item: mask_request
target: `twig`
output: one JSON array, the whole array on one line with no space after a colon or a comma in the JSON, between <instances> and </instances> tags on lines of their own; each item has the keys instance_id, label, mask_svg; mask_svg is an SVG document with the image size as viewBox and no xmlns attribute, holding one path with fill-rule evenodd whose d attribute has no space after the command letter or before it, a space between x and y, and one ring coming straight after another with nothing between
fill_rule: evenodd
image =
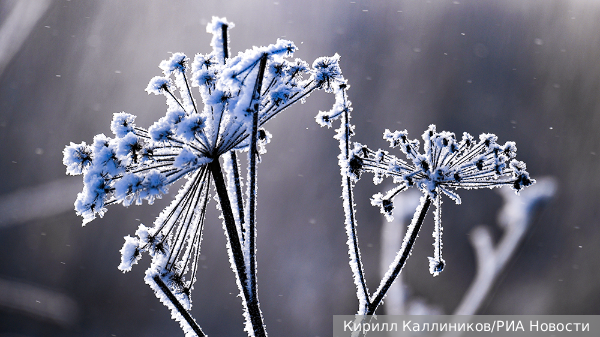
<instances>
[{"instance_id":1,"label":"twig","mask_svg":"<svg viewBox=\"0 0 600 337\"><path fill-rule=\"evenodd\" d=\"M261 58L257 77L253 93L253 97L251 102L252 110L252 126L250 143L250 147L248 155L248 162L249 166L248 173L248 194L247 217L245 224L248 230L247 240L243 243L247 248L248 256L246 256L248 263L246 264L247 282L246 287L248 288L249 296L248 300L249 306L253 308L254 312L250 312L251 316L258 316L262 324L260 328L253 324L254 330L256 336L266 336L266 332L262 323L262 314L260 311L257 291L256 242L256 197L257 193L256 178L257 150L258 118L260 94L267 61L267 56L265 53Z\"/></svg>"},{"instance_id":2,"label":"twig","mask_svg":"<svg viewBox=\"0 0 600 337\"><path fill-rule=\"evenodd\" d=\"M520 197L515 196L511 191L500 190L505 200L504 208L500 211L499 222L505 228L505 232L499 243L494 247L490 231L484 227L475 228L471 235L471 242L475 250L477 258L477 273L475 279L460 304L455 311L455 315L472 315L477 311L496 278L506 265L518 246L530 224L533 213L533 207L540 202L548 199L554 194L556 189L554 180L550 178L542 178L537 180L536 184L521 193Z\"/></svg>"},{"instance_id":3,"label":"twig","mask_svg":"<svg viewBox=\"0 0 600 337\"><path fill-rule=\"evenodd\" d=\"M378 306L380 305L388 290L393 283L403 267L411 252L413 246L424 220L426 214L432 202L431 197L427 194L421 198L421 203L416 210L411 224L408 228L402 246L397 255L394 261L390 266L389 270L381 281L379 288L374 294L368 308L367 315L373 315Z\"/></svg>"},{"instance_id":4,"label":"twig","mask_svg":"<svg viewBox=\"0 0 600 337\"><path fill-rule=\"evenodd\" d=\"M369 303L369 293L367 288L358 240L356 228L356 224L354 206L353 185L349 176L342 171L343 203L344 209L346 216L345 225L348 238L347 243L349 249L350 261L350 266L354 275L353 279L357 289L357 295L359 302L358 314L362 315L366 314ZM342 134L340 140L340 146L343 150L344 161L348 161L349 157L350 147L349 143L351 132L351 128L349 120L350 116L349 111L344 112L341 128Z\"/></svg>"},{"instance_id":5,"label":"twig","mask_svg":"<svg viewBox=\"0 0 600 337\"><path fill-rule=\"evenodd\" d=\"M410 190L396 196L393 212L393 220L391 222L384 220L382 224L381 237L380 268L382 279L389 268L389 259L394 256L401 246L404 229L411 220L414 210L419 204L420 193L415 190ZM404 286L402 272L397 278L396 282L388 291L388 295L385 301L385 313L389 315L402 315L407 314L409 310L409 306L405 303L407 295Z\"/></svg>"},{"instance_id":6,"label":"twig","mask_svg":"<svg viewBox=\"0 0 600 337\"><path fill-rule=\"evenodd\" d=\"M200 327L185 308L181 304L173 294L168 287L162 280L159 275L154 275L153 279L161 290L167 297L174 306L179 313L186 321L192 329L197 335L197 336L202 337L206 336Z\"/></svg>"},{"instance_id":7,"label":"twig","mask_svg":"<svg viewBox=\"0 0 600 337\"><path fill-rule=\"evenodd\" d=\"M515 196L511 191L500 190L505 200L504 206L500 212L498 222L506 231L498 244L494 246L490 230L482 226L475 228L471 234L471 242L476 252L477 272L474 280L453 315L472 315L477 312L490 290L498 276L504 268L514 253L531 223L534 207L552 197L556 190L556 184L553 178L546 177L538 179L536 184L521 193L519 197ZM461 333L448 333L443 337L458 337Z\"/></svg>"}]
</instances>

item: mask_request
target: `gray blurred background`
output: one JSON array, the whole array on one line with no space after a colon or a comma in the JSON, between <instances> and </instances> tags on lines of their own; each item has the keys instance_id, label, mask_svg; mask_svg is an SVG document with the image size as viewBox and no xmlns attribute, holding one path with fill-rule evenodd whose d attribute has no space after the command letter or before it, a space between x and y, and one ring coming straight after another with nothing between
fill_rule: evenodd
<instances>
[{"instance_id":1,"label":"gray blurred background","mask_svg":"<svg viewBox=\"0 0 600 337\"><path fill-rule=\"evenodd\" d=\"M355 139L374 148L387 147L381 136L384 129L407 129L415 139L432 123L449 132L496 133L501 141L517 141L519 159L526 162L532 177L555 176L559 194L538 212L522 244L483 304L480 314L600 314L600 229L599 225L600 85L600 2L588 0L285 1L150 1L0 0L0 273L0 337L59 336L181 336L182 332L142 279L150 259L146 258L127 275L117 270L124 235L133 234L139 223L151 224L171 195L152 206L110 207L107 215L83 228L71 205L82 186L81 177L66 177L61 150L71 142L91 141L95 133L109 134L112 113L124 111L137 115L137 124L146 127L165 113L164 99L143 92L149 79L160 74L159 62L179 50L190 56L211 51L205 26L212 16L224 16L237 25L231 32L232 53L285 38L294 41L301 49L294 55L311 63L317 56L340 54L343 73L352 86L349 92L354 108ZM268 124L273 137L259 170L258 257L260 299L270 336L330 336L333 314L353 314L358 307L347 259L336 142L332 130L322 129L313 121L317 111L330 109L333 98L319 92ZM472 227L487 223L501 236L495 220L503 199L494 190L461 191L462 205L444 202L444 251L447 267L439 277L430 277L426 257L431 255L432 216L428 218L404 274L411 293L451 314L475 275L474 255L467 236ZM222 226L212 202L202 247L201 268L194 295L193 315L210 336L244 336L240 301L227 259ZM382 216L369 203L369 196L387 187L373 185L367 175L356 187L359 234L371 290L377 287Z\"/></svg>"}]
</instances>

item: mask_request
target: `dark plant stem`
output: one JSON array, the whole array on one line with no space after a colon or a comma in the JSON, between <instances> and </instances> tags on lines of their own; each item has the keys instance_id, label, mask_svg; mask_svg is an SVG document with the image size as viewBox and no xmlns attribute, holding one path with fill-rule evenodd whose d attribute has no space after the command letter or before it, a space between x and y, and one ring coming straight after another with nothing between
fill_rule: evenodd
<instances>
[{"instance_id":1,"label":"dark plant stem","mask_svg":"<svg viewBox=\"0 0 600 337\"><path fill-rule=\"evenodd\" d=\"M230 151L230 161L231 169L233 176L235 191L235 195L238 208L238 219L240 220L241 242L245 241L245 230L244 223L245 219L243 201L241 189L241 184L237 156L235 151Z\"/></svg>"},{"instance_id":2,"label":"dark plant stem","mask_svg":"<svg viewBox=\"0 0 600 337\"><path fill-rule=\"evenodd\" d=\"M243 199L241 189L241 184L237 158L235 151L229 151L232 171L235 188L236 196L236 200L238 207L238 218L240 221L240 230L242 238L242 243L245 239L245 234L243 222L244 222L244 216ZM225 64L229 56L228 43L228 25L224 24L221 27L223 46L223 60Z\"/></svg>"},{"instance_id":3,"label":"dark plant stem","mask_svg":"<svg viewBox=\"0 0 600 337\"><path fill-rule=\"evenodd\" d=\"M228 25L224 24L221 27L222 32L223 50L224 56L223 54L224 60L227 60L229 56L228 45Z\"/></svg>"},{"instance_id":4,"label":"dark plant stem","mask_svg":"<svg viewBox=\"0 0 600 337\"><path fill-rule=\"evenodd\" d=\"M248 177L248 219L247 219L248 233L249 271L249 282L248 286L252 297L257 297L256 262L256 206L257 184L256 167L258 154L257 150L258 132L258 117L262 84L267 62L267 56L265 53L261 58L251 104L252 114L252 125L250 143L250 147L248 157L249 164Z\"/></svg>"},{"instance_id":5,"label":"dark plant stem","mask_svg":"<svg viewBox=\"0 0 600 337\"><path fill-rule=\"evenodd\" d=\"M249 288L246 286L248 278L245 268L244 257L238 233L225 182L219 161L215 158L208 166L214 179L215 186L220 203L232 256L235 267L236 275L241 286L245 302L254 332L254 336L259 337L266 337L266 333L262 317L258 303L258 296L250 296Z\"/></svg>"},{"instance_id":6,"label":"dark plant stem","mask_svg":"<svg viewBox=\"0 0 600 337\"><path fill-rule=\"evenodd\" d=\"M200 327L195 321L189 313L181 304L170 290L167 285L163 282L159 275L154 275L153 279L161 290L167 297L177 310L190 326L197 335L197 336L202 337L207 336L203 332Z\"/></svg>"},{"instance_id":7,"label":"dark plant stem","mask_svg":"<svg viewBox=\"0 0 600 337\"><path fill-rule=\"evenodd\" d=\"M374 295L368 306L368 309L365 315L373 315L385 296L390 287L400 273L407 260L410 255L413 246L425 218L427 212L432 202L431 196L426 195L425 199L417 209L413 218L411 225L409 226L402 245L398 254L400 256L396 260L390 267L391 272L387 278L382 279L381 284L378 290Z\"/></svg>"},{"instance_id":8,"label":"dark plant stem","mask_svg":"<svg viewBox=\"0 0 600 337\"><path fill-rule=\"evenodd\" d=\"M258 296L256 292L256 270L254 248L255 237L254 228L254 207L251 207L249 218L253 221L249 228L250 233L245 233L243 201L241 191L240 177L235 152L231 151L231 160L236 196L235 195L239 213L241 241L238 232L223 174L218 159L208 164L212 174L222 210L229 242L238 280L244 297L244 301L253 330L253 337L267 337L263 318L259 306ZM261 61L252 99L251 104L255 103L254 116L258 116L258 100L266 66L267 56L263 55ZM222 25L223 61L226 62L229 56L228 45L228 25ZM250 251L250 270L247 271L242 245L249 237ZM255 185L248 187L255 191ZM251 136L256 140L256 132ZM254 147L251 146L251 154ZM255 193L249 193L254 197Z\"/></svg>"}]
</instances>

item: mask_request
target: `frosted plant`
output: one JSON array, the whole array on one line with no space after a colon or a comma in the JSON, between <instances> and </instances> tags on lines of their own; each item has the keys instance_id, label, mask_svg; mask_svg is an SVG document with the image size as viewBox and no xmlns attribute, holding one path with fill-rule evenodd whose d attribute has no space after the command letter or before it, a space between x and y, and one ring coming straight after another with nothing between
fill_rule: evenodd
<instances>
[{"instance_id":1,"label":"frosted plant","mask_svg":"<svg viewBox=\"0 0 600 337\"><path fill-rule=\"evenodd\" d=\"M126 236L119 269L126 272L147 252L153 258L145 278L160 300L168 307L187 335L204 336L203 332L188 312L191 308L191 292L194 285L207 206L210 199L210 184L214 184L222 215L230 261L241 295L246 323L245 328L249 336L266 336L257 290L255 247L256 170L259 153L265 153L265 146L270 140L270 134L261 127L293 103L301 102L315 90L335 92L337 99L331 114L341 107L339 89L344 82L338 63L339 56L317 58L311 67L300 59L288 60L297 48L291 41L281 40L267 47L256 47L229 58L228 29L234 26L225 19L213 18L206 31L213 34L211 45L214 50L208 54L197 54L192 62L183 53L175 53L159 65L165 75L152 78L146 90L149 94L164 95L167 103L167 114L147 129L137 126L134 116L123 112L114 114L111 129L116 138L98 134L92 144L72 144L65 148L63 161L69 175L83 174L84 186L75 203L75 209L85 224L106 213L106 207L112 204L139 205L144 199L150 204L168 192L168 187L183 177L186 181L173 201L156 219L152 228L140 225L134 236ZM248 151L246 189L244 194L237 153ZM204 106L200 108L191 88L197 88Z\"/></svg>"},{"instance_id":2,"label":"frosted plant","mask_svg":"<svg viewBox=\"0 0 600 337\"><path fill-rule=\"evenodd\" d=\"M492 134L481 134L478 142L466 132L459 142L452 132L436 132L435 126L431 125L423 134L423 153L419 153L419 141L409 139L406 130L391 132L386 129L382 137L390 143L391 147L399 147L408 160L402 160L382 150L374 151L359 143L351 143L350 139L353 134L354 126L350 124L350 103L342 99L338 99L345 106L336 110L343 113L319 115L317 119L318 124L330 126L329 121L338 116L342 116L342 121L335 138L339 140L341 152L338 158L341 170L344 206L351 268L353 272L359 303L358 315L373 315L407 260L427 212L432 203L435 205L434 256L429 258L430 272L435 276L441 272L445 264L442 255L442 234L441 217L442 193L460 204L460 196L454 191L459 188L470 189L509 186L518 193L522 189L535 183L529 176L524 163L516 160L516 143L510 142L500 145L496 143L497 137ZM392 220L393 198L399 193L413 187L422 191L423 195L402 243L401 247L375 293L371 295L368 290L363 269L358 242L354 205L353 186L360 178L363 172L370 172L374 174L374 183L378 184L386 177L392 177L396 187L384 194L378 193L372 197L371 202L374 206L378 206L388 219Z\"/></svg>"},{"instance_id":3,"label":"frosted plant","mask_svg":"<svg viewBox=\"0 0 600 337\"><path fill-rule=\"evenodd\" d=\"M392 216L393 198L398 193L411 187L416 187L425 193L421 203L425 213L432 201L435 206L434 257L430 257L430 272L435 276L441 272L444 266L442 255L441 197L443 193L459 204L462 200L454 190L459 188L470 189L509 186L517 192L535 182L528 174L525 163L516 160L516 143L507 141L503 146L496 143L497 137L492 134L481 134L477 143L470 134L465 132L459 142L453 133L445 132L436 133L435 125L431 125L423 134L424 154L418 153L419 145L418 140L409 140L406 130L393 132L385 131L383 138L389 142L391 147L399 147L409 160L408 162L399 159L381 150L374 152L357 143L350 159L351 170L357 174L363 169L375 173L375 184L386 176L391 176L397 186L385 194L379 193L372 197L372 204L379 207L390 221Z\"/></svg>"}]
</instances>

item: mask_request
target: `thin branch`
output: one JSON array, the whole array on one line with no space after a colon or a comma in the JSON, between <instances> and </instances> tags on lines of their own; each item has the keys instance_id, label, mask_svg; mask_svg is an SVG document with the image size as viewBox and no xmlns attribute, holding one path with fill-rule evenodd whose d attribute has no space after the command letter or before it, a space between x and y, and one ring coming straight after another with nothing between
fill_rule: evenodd
<instances>
[{"instance_id":1,"label":"thin branch","mask_svg":"<svg viewBox=\"0 0 600 337\"><path fill-rule=\"evenodd\" d=\"M256 203L257 187L256 182L257 147L258 123L258 116L260 101L260 94L267 61L267 56L265 53L261 58L257 78L255 84L251 104L252 108L252 124L250 145L248 156L248 194L247 217L245 224L248 234L247 239L244 243L247 247L248 257L247 255L248 262L246 272L248 276L246 287L247 285L250 297L248 298L249 304L252 303L252 307L256 309L256 312L250 314L254 316L258 315L262 322L262 315L260 311L257 290L256 243ZM258 331L255 325L255 336L266 335L263 325L263 330Z\"/></svg>"},{"instance_id":2,"label":"thin branch","mask_svg":"<svg viewBox=\"0 0 600 337\"><path fill-rule=\"evenodd\" d=\"M401 246L405 228L410 224L414 211L419 204L420 194L416 189L412 189L398 195L394 200L393 221L389 221L383 220L381 234L380 269L382 279L389 269L389 260L396 255ZM388 295L385 301L385 314L392 315L403 315L408 313L408 305L405 304L408 295L403 282L403 273L400 273L395 283L388 291Z\"/></svg>"},{"instance_id":3,"label":"thin branch","mask_svg":"<svg viewBox=\"0 0 600 337\"><path fill-rule=\"evenodd\" d=\"M228 173L232 175L233 182L235 189L235 194L237 205L240 232L242 243L245 239L244 224L244 213L243 198L241 190L241 186L240 173L238 165L237 156L234 150L229 152L229 157L231 172ZM224 23L221 27L222 32L223 50L223 59L225 64L229 57L228 36L228 25Z\"/></svg>"},{"instance_id":4,"label":"thin branch","mask_svg":"<svg viewBox=\"0 0 600 337\"><path fill-rule=\"evenodd\" d=\"M431 198L428 194L421 198L421 204L416 210L411 224L408 228L402 246L397 255L394 261L390 266L388 272L382 280L379 288L373 296L366 315L373 315L385 296L388 290L400 272L409 256L420 229L422 225L426 214L432 202Z\"/></svg>"},{"instance_id":5,"label":"thin branch","mask_svg":"<svg viewBox=\"0 0 600 337\"><path fill-rule=\"evenodd\" d=\"M244 211L243 198L241 190L241 183L240 174L236 152L233 150L228 152L229 156L224 160L228 161L230 169L226 170L229 176L229 182L232 183L235 191L235 197L237 204L237 212L238 210L237 218L239 222L238 226L240 229L241 242L245 242L245 231L244 224L245 218Z\"/></svg>"},{"instance_id":6,"label":"thin branch","mask_svg":"<svg viewBox=\"0 0 600 337\"><path fill-rule=\"evenodd\" d=\"M170 290L167 285L163 282L159 275L154 275L153 279L161 290L167 297L174 306L179 313L186 321L192 329L197 335L197 336L202 337L206 336L200 327L185 308L181 304Z\"/></svg>"},{"instance_id":7,"label":"thin branch","mask_svg":"<svg viewBox=\"0 0 600 337\"><path fill-rule=\"evenodd\" d=\"M352 182L346 173L342 173L343 201L343 205L346 216L346 233L348 237L347 244L349 249L350 261L350 266L354 275L353 279L357 289L357 295L359 302L358 314L366 314L369 304L369 294L364 273L364 270L358 241L354 208L354 200ZM345 111L342 122L343 135L340 139L340 146L343 150L344 160L348 162L350 150L350 146L349 141L351 134L349 118L349 111Z\"/></svg>"},{"instance_id":8,"label":"thin branch","mask_svg":"<svg viewBox=\"0 0 600 337\"><path fill-rule=\"evenodd\" d=\"M506 203L500 213L499 222L505 228L505 232L498 244L494 246L490 231L484 227L475 228L471 235L471 242L475 250L477 259L477 272L474 280L454 314L459 315L472 315L476 313L496 279L516 250L530 225L534 206L540 202L549 199L555 193L556 185L552 178L542 178L537 180L536 184L524 191L517 198L511 190L501 190Z\"/></svg>"}]
</instances>

